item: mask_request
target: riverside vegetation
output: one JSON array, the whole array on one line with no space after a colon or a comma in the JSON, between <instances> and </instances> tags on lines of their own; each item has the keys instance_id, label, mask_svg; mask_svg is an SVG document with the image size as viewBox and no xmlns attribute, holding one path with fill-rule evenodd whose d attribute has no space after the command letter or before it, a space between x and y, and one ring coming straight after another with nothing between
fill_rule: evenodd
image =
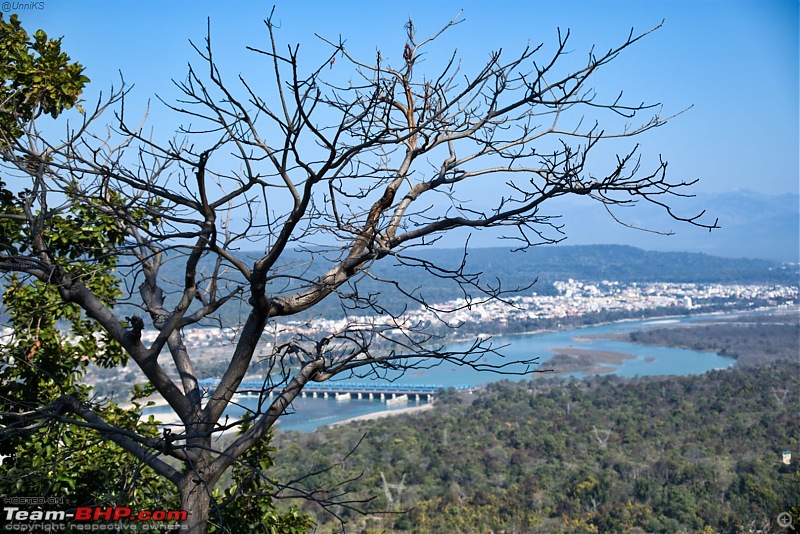
<instances>
[{"instance_id":1,"label":"riverside vegetation","mask_svg":"<svg viewBox=\"0 0 800 534\"><path fill-rule=\"evenodd\" d=\"M435 409L423 414L345 425L308 434L280 433L276 436L277 454L270 475L279 480L293 480L312 470L321 474L297 483L302 490L329 499L334 492L348 492L349 499L371 499L365 516L344 507L336 509L348 532L747 532L775 528L778 513L791 512L797 525L800 484L797 453L800 379L797 372L798 325L796 312L773 320L751 320L751 327L733 328L723 322L696 327L703 335L692 339L693 348L720 350L743 358L760 324L776 341L754 366L737 365L730 369L695 376L625 379L607 375L579 381L541 380L495 383L472 395L445 392L437 398ZM320 532L339 531L342 523L307 501L302 510L315 516ZM672 342L680 329L666 328L650 334L662 343ZM784 449L796 453L789 466L781 463ZM355 449L348 457L330 453Z\"/></svg>"}]
</instances>

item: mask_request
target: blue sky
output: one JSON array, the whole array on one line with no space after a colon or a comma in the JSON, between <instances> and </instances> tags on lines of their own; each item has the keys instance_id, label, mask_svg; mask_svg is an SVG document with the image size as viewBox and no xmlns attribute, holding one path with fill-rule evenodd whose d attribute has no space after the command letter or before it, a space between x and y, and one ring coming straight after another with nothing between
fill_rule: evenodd
<instances>
[{"instance_id":1,"label":"blue sky","mask_svg":"<svg viewBox=\"0 0 800 534\"><path fill-rule=\"evenodd\" d=\"M614 95L622 89L631 101L663 104L666 115L692 107L664 128L655 129L640 139L645 153L665 155L672 177L701 178L695 192L718 193L745 189L767 194L798 194L798 115L798 0L697 0L485 1L455 2L275 1L275 17L280 27L278 38L285 43L301 43L301 57L313 65L328 52L315 33L334 40L342 36L351 52L370 60L378 47L384 57L399 59L405 42L404 23L412 16L421 36L435 32L461 10L464 22L446 33L440 41L440 51L448 54L456 47L466 69L484 61L491 50L520 51L527 43L553 45L558 27L572 30L571 47L577 61L583 61L593 43L601 51L622 42L630 30L644 31L665 20L665 26L623 55L596 79L601 94ZM92 83L86 99L119 83L119 71L135 87L129 100L141 106L156 93L169 100L176 95L170 79L184 79L188 62L200 64L188 41L202 42L210 16L213 42L224 74L230 79L240 74L257 81L264 66L263 59L245 50L245 46L265 47L267 35L262 21L272 10L273 2L151 2L43 1L43 9L16 10L27 30L44 29L51 36L64 35L64 50L85 66ZM150 124L171 129L165 110L154 101Z\"/></svg>"},{"instance_id":2,"label":"blue sky","mask_svg":"<svg viewBox=\"0 0 800 534\"><path fill-rule=\"evenodd\" d=\"M371 57L378 46L385 56L400 55L404 41L403 24L410 15L422 34L436 30L462 10L465 22L446 34L441 49L458 48L465 65L483 60L491 49L518 50L528 42L553 44L557 27L571 30L575 56L582 58L594 42L602 50L622 40L630 29L645 30L666 19L664 27L621 57L599 82L610 94L623 88L632 99L663 103L668 113L694 107L667 127L652 132L643 142L656 147L669 160L672 173L701 178L698 190L719 191L750 189L772 194L798 191L798 4L797 0L535 1L507 2L434 2L300 1L276 3L276 18L281 26L279 37L289 43L301 43L302 52L315 59L325 50L313 33L336 39L340 35L348 40L348 47ZM269 2L76 2L45 0L43 10L16 10L27 29L44 28L50 35L64 35L64 46L73 58L85 64L94 92L118 83L119 70L136 87L131 100L143 102L156 93L167 96L173 94L170 80L184 77L187 63L196 59L187 41L202 42L210 16L214 43L226 73L256 77L263 63L243 47L266 43L263 22L273 4Z\"/></svg>"}]
</instances>

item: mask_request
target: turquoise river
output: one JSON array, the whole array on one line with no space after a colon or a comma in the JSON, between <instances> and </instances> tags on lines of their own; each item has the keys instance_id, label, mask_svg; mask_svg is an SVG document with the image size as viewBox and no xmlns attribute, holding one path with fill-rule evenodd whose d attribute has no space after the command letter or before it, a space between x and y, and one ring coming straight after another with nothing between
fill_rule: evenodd
<instances>
[{"instance_id":1,"label":"turquoise river","mask_svg":"<svg viewBox=\"0 0 800 534\"><path fill-rule=\"evenodd\" d=\"M490 341L504 357L495 356L482 360L482 363L496 364L538 356L542 362L551 357L555 347L624 353L633 357L625 360L619 365L602 363L603 367L612 367L614 374L625 377L663 375L678 375L699 374L715 369L725 368L735 363L734 359L711 353L666 347L645 346L602 337L612 334L626 333L650 327L674 325L706 319L710 316L698 316L625 322L550 332L493 337ZM308 432L320 427L360 416L388 410L405 408L426 402L410 400L407 404L388 406L384 400L354 399L345 401L307 397L294 401L292 413L286 414L279 420L278 429ZM503 379L521 380L528 379L533 375L504 375L445 363L436 367L411 371L398 379L397 383L438 385L444 387L466 385L475 387ZM258 397L236 397L237 406L231 406L225 415L237 418L245 409L256 410ZM153 407L146 411L155 415L168 411L169 407ZM449 349L466 348L467 344L455 344L449 345Z\"/></svg>"}]
</instances>

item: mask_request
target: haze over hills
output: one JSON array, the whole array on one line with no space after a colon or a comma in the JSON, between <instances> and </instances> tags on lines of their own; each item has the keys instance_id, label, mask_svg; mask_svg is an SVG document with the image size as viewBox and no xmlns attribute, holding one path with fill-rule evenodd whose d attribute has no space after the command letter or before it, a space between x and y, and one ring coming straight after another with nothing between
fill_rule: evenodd
<instances>
[{"instance_id":1,"label":"haze over hills","mask_svg":"<svg viewBox=\"0 0 800 534\"><path fill-rule=\"evenodd\" d=\"M618 225L604 213L591 223L593 230L606 232L611 238L608 243L625 243L653 250L700 252L730 258L758 258L786 262L800 262L800 201L797 195L788 194L773 196L747 191L735 191L715 194L704 194L678 203L681 214L696 214L706 210L707 215L719 219L720 228L711 232L681 224L672 222L665 224L663 214L654 208L637 206L635 224L646 228L667 229L675 232L675 236L661 236L633 230ZM592 237L590 233L574 232L576 239L570 238L570 242L579 243ZM566 213L565 220L580 220L580 214Z\"/></svg>"},{"instance_id":2,"label":"haze over hills","mask_svg":"<svg viewBox=\"0 0 800 534\"><path fill-rule=\"evenodd\" d=\"M477 276L483 285L497 286L498 280L502 281L502 289L517 294L536 292L543 295L554 294L553 282L571 279L592 282L607 280L629 283L665 282L670 283L777 284L797 286L799 264L786 264L767 260L726 258L702 253L649 251L625 245L561 245L534 247L525 251L513 252L507 248L469 248L464 273ZM395 284L429 303L441 303L463 296L463 291L454 281L433 276L419 268L401 265L395 258L384 258L372 268L372 277L392 282L379 282L370 277L358 277L342 290L346 293L357 289L361 295L379 295L381 304L396 311L415 304L395 288ZM331 264L323 254L315 254L313 260L308 253L288 252L282 259L283 271L289 278L270 284L271 294L289 293L297 283L296 277L311 279L330 268ZM413 255L446 269L456 270L462 261L464 249L428 248L418 249ZM332 316L342 314L341 303L336 298L327 298L308 313L314 316ZM160 274L162 279L179 284L183 278L183 263L179 261L165 261ZM121 316L142 314L142 310L123 305L116 312ZM129 289L135 293L138 282L122 268L119 273L132 285ZM250 265L256 253L237 252L238 256ZM208 261L201 261L199 272L209 273L212 267ZM0 325L8 320L2 313L2 296L0 296ZM231 276L229 284L244 285L236 276ZM236 314L238 307L227 306L223 311ZM168 306L176 298L174 294L166 297ZM528 288L523 291L513 292L517 288Z\"/></svg>"},{"instance_id":3,"label":"haze over hills","mask_svg":"<svg viewBox=\"0 0 800 534\"><path fill-rule=\"evenodd\" d=\"M561 245L534 247L525 251L513 252L506 248L469 248L464 273L477 276L482 285L496 286L502 280L502 288L512 294L556 294L552 282L572 279L591 282L607 280L629 283L665 282L672 283L768 284L798 285L798 266L763 260L726 258L699 253L647 251L630 246L616 245L589 245L573 246ZM382 306L397 312L407 306L416 307L395 285L429 303L441 303L464 296L463 290L451 279L436 277L419 268L400 264L396 258L384 258L373 266L370 276L358 276L342 289L343 293L358 291L360 295L374 295ZM291 293L298 277L312 279L332 267L326 255L292 252L282 257L283 271L288 278L272 283L268 287L273 295ZM431 248L418 249L413 255L445 269L456 270L463 259L463 249ZM309 312L312 316L337 316L342 314L341 303L336 298L327 298ZM177 282L182 281L181 262L166 261L162 269L161 278ZM237 254L249 264L257 254L243 252ZM209 265L201 266L201 271L209 271ZM517 287L525 290L516 292ZM476 290L474 296L481 296Z\"/></svg>"},{"instance_id":4,"label":"haze over hills","mask_svg":"<svg viewBox=\"0 0 800 534\"><path fill-rule=\"evenodd\" d=\"M774 283L797 286L800 257L800 198L792 194L773 196L747 191L736 191L675 200L677 212L682 215L694 215L704 210L719 220L721 228L710 232L671 220L657 207L641 205L629 210L621 209L614 213L630 224L651 229L675 231L676 235L665 236L627 228L614 221L602 207L582 199L575 199L553 206L567 239L559 245L534 247L526 251L511 253L514 242L500 241L488 233L474 233L469 241L466 272L479 274L483 283L495 284L502 279L504 289L523 288L538 280L531 290L545 295L552 291L552 281L572 279L587 281L614 280L623 282L730 283ZM464 295L454 282L432 277L418 268L398 267L396 259L386 258L375 265L372 275L383 280L392 280L430 303L444 302ZM457 268L463 256L464 235L447 237L434 246L417 250L413 255L451 269ZM291 252L282 259L291 275L312 278L331 266L320 254L310 263L309 255ZM380 283L363 276L354 283L362 294L375 293L393 309L401 309L410 302L389 283ZM341 314L341 303L330 297L309 312L315 316ZM162 268L162 278L178 282L183 278L181 261L168 262ZM249 265L258 253L237 252ZM142 313L124 306L118 313L122 316ZM0 324L7 323L0 294ZM271 289L276 292L280 286L274 284ZM794 263L793 268L779 263Z\"/></svg>"},{"instance_id":5,"label":"haze over hills","mask_svg":"<svg viewBox=\"0 0 800 534\"><path fill-rule=\"evenodd\" d=\"M640 204L633 208L617 208L613 213L626 223L637 227L664 232L673 232L675 235L661 235L625 227L617 223L598 203L582 198L560 199L549 206L553 211L543 214L559 216L558 223L564 225L565 244L581 245L590 244L625 244L649 250L698 252L730 258L756 258L782 262L800 262L800 198L797 194L768 195L746 190L719 193L699 193L696 197L669 199L670 204L674 206L676 214L685 217L693 216L705 211L704 222L711 223L718 217L720 228L711 232L672 220L658 207ZM493 235L474 233L470 242L474 246L497 246L498 242ZM457 240L447 240L447 246L459 246ZM548 232L549 237L560 237L554 232Z\"/></svg>"}]
</instances>

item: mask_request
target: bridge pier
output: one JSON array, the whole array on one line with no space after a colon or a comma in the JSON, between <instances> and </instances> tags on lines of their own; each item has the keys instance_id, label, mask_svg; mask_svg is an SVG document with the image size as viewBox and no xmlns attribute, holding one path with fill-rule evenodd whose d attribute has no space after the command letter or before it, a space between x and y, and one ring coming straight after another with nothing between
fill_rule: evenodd
<instances>
[{"instance_id":1,"label":"bridge pier","mask_svg":"<svg viewBox=\"0 0 800 534\"><path fill-rule=\"evenodd\" d=\"M404 404L408 403L409 398L408 398L407 394L395 394L391 399L387 400L387 406L392 405L397 405Z\"/></svg>"},{"instance_id":2,"label":"bridge pier","mask_svg":"<svg viewBox=\"0 0 800 534\"><path fill-rule=\"evenodd\" d=\"M401 397L417 403L426 402L433 403L436 390L443 386L432 384L401 384L357 383L331 383L329 384L308 384L309 387L300 392L300 396L304 398L326 399L333 398L340 400L353 399L359 399L380 400L381 402L394 401ZM243 398L264 395L274 398L281 395L281 388L265 387L269 380L260 378L241 382L238 394ZM205 379L202 384L204 388L214 386L219 380ZM470 386L456 386L455 389L464 391L468 390Z\"/></svg>"}]
</instances>

